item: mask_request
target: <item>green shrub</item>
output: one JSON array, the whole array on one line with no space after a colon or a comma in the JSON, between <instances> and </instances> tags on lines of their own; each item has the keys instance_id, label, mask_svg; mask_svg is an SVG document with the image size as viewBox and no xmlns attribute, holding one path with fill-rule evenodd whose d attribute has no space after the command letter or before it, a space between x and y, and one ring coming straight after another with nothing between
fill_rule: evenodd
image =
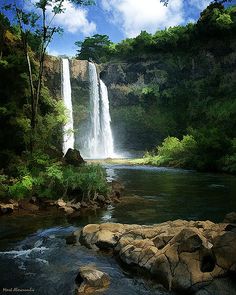
<instances>
[{"instance_id":1,"label":"green shrub","mask_svg":"<svg viewBox=\"0 0 236 295\"><path fill-rule=\"evenodd\" d=\"M8 179L7 175L1 174L0 175L0 198L5 197L7 195L8 189Z\"/></svg>"},{"instance_id":2,"label":"green shrub","mask_svg":"<svg viewBox=\"0 0 236 295\"><path fill-rule=\"evenodd\" d=\"M25 176L20 179L21 180L16 180L15 183L9 186L9 195L14 198L18 200L31 196L33 185L33 178L29 175L25 175Z\"/></svg>"},{"instance_id":3,"label":"green shrub","mask_svg":"<svg viewBox=\"0 0 236 295\"><path fill-rule=\"evenodd\" d=\"M144 158L148 164L160 166L165 166L185 167L189 167L194 153L196 149L196 141L192 135L185 135L181 141L175 137L167 137L160 146L159 145L153 153L146 153Z\"/></svg>"}]
</instances>

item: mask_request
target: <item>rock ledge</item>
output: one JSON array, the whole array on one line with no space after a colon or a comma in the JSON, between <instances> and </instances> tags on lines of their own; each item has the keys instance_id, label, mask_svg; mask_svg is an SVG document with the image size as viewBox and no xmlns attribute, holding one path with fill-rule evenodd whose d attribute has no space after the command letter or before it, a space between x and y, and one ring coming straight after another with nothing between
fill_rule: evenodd
<instances>
[{"instance_id":1,"label":"rock ledge","mask_svg":"<svg viewBox=\"0 0 236 295\"><path fill-rule=\"evenodd\" d=\"M190 293L204 294L199 292L203 286L205 291L206 286L223 277L228 278L232 273L235 277L236 271L236 233L233 227L229 227L229 224L223 223L216 224L210 221L193 221L178 220L161 223L157 225L149 226L119 224L114 223L92 224L85 226L79 234L79 239L82 244L90 248L97 249L112 249L125 264L134 267L143 269L159 282L161 282L168 290L187 291ZM236 294L236 291L230 294Z\"/></svg>"}]
</instances>

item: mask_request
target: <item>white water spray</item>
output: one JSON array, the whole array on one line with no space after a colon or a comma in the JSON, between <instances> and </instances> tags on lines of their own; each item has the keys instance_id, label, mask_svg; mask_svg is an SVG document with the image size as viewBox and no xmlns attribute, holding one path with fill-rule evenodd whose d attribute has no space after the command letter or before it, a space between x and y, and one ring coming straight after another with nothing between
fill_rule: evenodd
<instances>
[{"instance_id":1,"label":"white water spray","mask_svg":"<svg viewBox=\"0 0 236 295\"><path fill-rule=\"evenodd\" d=\"M98 79L96 67L94 63L89 62L89 71L90 93L90 108L91 106L90 115L90 123L91 121L90 132L88 142L88 158L103 158L114 157L114 149L112 133L111 126L111 119L109 109L109 102L107 88L103 81Z\"/></svg>"},{"instance_id":2,"label":"white water spray","mask_svg":"<svg viewBox=\"0 0 236 295\"><path fill-rule=\"evenodd\" d=\"M67 59L62 59L62 93L63 101L68 113L68 122L64 125L63 130L63 150L64 156L69 148L75 149L74 148L74 143L73 122L73 112L72 105L71 90L70 75L69 60Z\"/></svg>"}]
</instances>

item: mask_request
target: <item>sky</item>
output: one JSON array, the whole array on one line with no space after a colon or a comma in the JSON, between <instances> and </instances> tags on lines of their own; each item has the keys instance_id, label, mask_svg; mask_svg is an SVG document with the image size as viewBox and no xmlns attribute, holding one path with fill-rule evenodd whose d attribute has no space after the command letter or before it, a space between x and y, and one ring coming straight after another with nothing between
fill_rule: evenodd
<instances>
[{"instance_id":1,"label":"sky","mask_svg":"<svg viewBox=\"0 0 236 295\"><path fill-rule=\"evenodd\" d=\"M83 41L85 37L91 36L95 34L105 34L109 36L111 41L116 43L128 37L136 37L143 29L150 33L154 33L158 30L167 28L171 26L184 25L190 22L194 22L199 18L200 12L208 6L211 0L169 0L168 6L164 6L159 0L96 0L96 5L90 6L76 6L65 0L64 4L65 12L57 16L54 20L55 25L62 27L65 32L61 35L56 35L48 48L48 52L53 55L66 55L71 56L75 55L76 51L75 41ZM234 0L230 3L236 4L236 0Z\"/></svg>"}]
</instances>

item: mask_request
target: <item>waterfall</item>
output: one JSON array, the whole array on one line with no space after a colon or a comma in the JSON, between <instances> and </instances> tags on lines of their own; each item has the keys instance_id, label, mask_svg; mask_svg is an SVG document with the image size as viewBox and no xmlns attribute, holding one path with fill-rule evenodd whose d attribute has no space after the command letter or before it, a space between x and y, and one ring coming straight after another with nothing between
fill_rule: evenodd
<instances>
[{"instance_id":1,"label":"waterfall","mask_svg":"<svg viewBox=\"0 0 236 295\"><path fill-rule=\"evenodd\" d=\"M62 59L62 95L64 104L67 110L68 120L66 124L64 125L63 130L63 153L66 154L67 150L70 148L74 149L74 143L73 122L73 118L72 103L71 92L70 75L69 60L67 59Z\"/></svg>"},{"instance_id":2,"label":"waterfall","mask_svg":"<svg viewBox=\"0 0 236 295\"><path fill-rule=\"evenodd\" d=\"M114 156L114 149L112 132L111 127L111 120L109 108L109 104L108 93L107 88L105 84L101 79L100 82L100 87L101 107L101 112L102 110L101 117L101 128L103 132L102 131L101 138L101 146L104 152L105 157L110 157Z\"/></svg>"},{"instance_id":3,"label":"waterfall","mask_svg":"<svg viewBox=\"0 0 236 295\"><path fill-rule=\"evenodd\" d=\"M96 67L94 63L89 62L89 71L90 93L90 123L91 121L90 132L88 142L88 158L106 158L114 156L114 150L112 132L110 123L111 123L109 108L109 104L108 93L107 88L103 81L98 78Z\"/></svg>"}]
</instances>

